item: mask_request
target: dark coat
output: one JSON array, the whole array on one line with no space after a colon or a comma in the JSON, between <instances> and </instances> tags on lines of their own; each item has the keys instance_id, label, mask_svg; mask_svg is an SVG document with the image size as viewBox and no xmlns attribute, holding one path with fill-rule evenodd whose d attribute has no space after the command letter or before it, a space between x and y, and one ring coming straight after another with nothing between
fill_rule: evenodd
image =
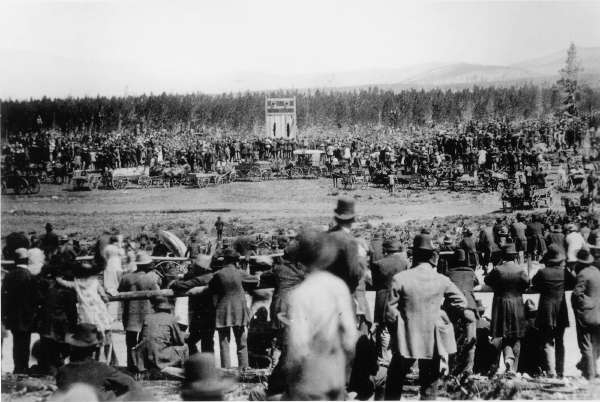
<instances>
[{"instance_id":1,"label":"dark coat","mask_svg":"<svg viewBox=\"0 0 600 402\"><path fill-rule=\"evenodd\" d=\"M129 300L123 302L123 325L125 330L138 332L141 330L145 316L153 312L153 309L150 300ZM138 291L159 290L160 288L156 274L140 271L136 271L124 275L121 279L118 290L119 292Z\"/></svg>"},{"instance_id":2,"label":"dark coat","mask_svg":"<svg viewBox=\"0 0 600 402\"><path fill-rule=\"evenodd\" d=\"M384 258L383 247L383 240L381 239L373 239L369 245L370 249L370 259L371 265L376 262L383 258Z\"/></svg>"},{"instance_id":3,"label":"dark coat","mask_svg":"<svg viewBox=\"0 0 600 402\"><path fill-rule=\"evenodd\" d=\"M578 324L583 327L596 326L600 325L600 269L594 266L588 266L580 271L577 275L576 280L576 284L572 294L572 304L576 319Z\"/></svg>"},{"instance_id":4,"label":"dark coat","mask_svg":"<svg viewBox=\"0 0 600 402\"><path fill-rule=\"evenodd\" d=\"M73 331L78 320L77 303L77 295L74 289L63 286L57 282L54 278L45 278L40 281L39 287L42 302L39 317L38 330L41 337L49 338L62 343L67 333Z\"/></svg>"},{"instance_id":5,"label":"dark coat","mask_svg":"<svg viewBox=\"0 0 600 402\"><path fill-rule=\"evenodd\" d=\"M331 262L326 269L344 280L347 284L351 293L355 290L366 269L366 255L360 256L359 245L355 237L349 232L339 227L335 227L328 232L329 239L332 241L332 245L336 251L335 258Z\"/></svg>"},{"instance_id":6,"label":"dark coat","mask_svg":"<svg viewBox=\"0 0 600 402\"><path fill-rule=\"evenodd\" d=\"M494 293L492 308L491 332L492 337L521 338L525 333L526 328L525 321L525 312L522 294L527 288L529 284L527 273L520 267L513 262L506 262L493 269L485 278L484 282L493 289Z\"/></svg>"},{"instance_id":7,"label":"dark coat","mask_svg":"<svg viewBox=\"0 0 600 402\"><path fill-rule=\"evenodd\" d=\"M511 224L510 229L510 233L517 248L517 251L522 251L527 252L527 246L526 225L522 222L516 221Z\"/></svg>"},{"instance_id":8,"label":"dark coat","mask_svg":"<svg viewBox=\"0 0 600 402\"><path fill-rule=\"evenodd\" d=\"M211 292L216 295L217 299L215 320L216 328L221 328L248 325L250 317L250 311L248 306L244 289L242 285L243 279L251 276L232 265L227 265L214 274L208 285Z\"/></svg>"},{"instance_id":9,"label":"dark coat","mask_svg":"<svg viewBox=\"0 0 600 402\"><path fill-rule=\"evenodd\" d=\"M135 365L140 372L153 369L163 369L167 367L181 367L183 363L188 357L188 348L184 341L184 336L180 329L175 316L167 312L156 312L145 317L140 336L140 342L135 349Z\"/></svg>"},{"instance_id":10,"label":"dark coat","mask_svg":"<svg viewBox=\"0 0 600 402\"><path fill-rule=\"evenodd\" d=\"M449 269L448 276L450 279L458 288L463 294L467 301L467 308L476 311L477 307L473 292L474 286L478 284L478 281L474 271L471 267L454 267Z\"/></svg>"},{"instance_id":11,"label":"dark coat","mask_svg":"<svg viewBox=\"0 0 600 402\"><path fill-rule=\"evenodd\" d=\"M467 266L472 267L476 267L479 263L479 259L475 242L474 238L470 235L464 237L459 244L459 248L464 249L467 260Z\"/></svg>"},{"instance_id":12,"label":"dark coat","mask_svg":"<svg viewBox=\"0 0 600 402\"><path fill-rule=\"evenodd\" d=\"M28 269L20 266L17 266L6 274L2 281L1 291L2 295L1 299L2 303L2 322L6 328L12 331L25 332L34 331L40 299L36 277L32 275Z\"/></svg>"},{"instance_id":13,"label":"dark coat","mask_svg":"<svg viewBox=\"0 0 600 402\"><path fill-rule=\"evenodd\" d=\"M528 239L528 252L532 253L536 252L540 255L545 254L547 250L546 243L543 234L544 229L544 225L540 222L531 222L527 224L526 230L526 234Z\"/></svg>"},{"instance_id":14,"label":"dark coat","mask_svg":"<svg viewBox=\"0 0 600 402\"><path fill-rule=\"evenodd\" d=\"M409 262L402 256L398 254L391 254L375 262L372 269L372 277L373 287L376 293L375 297L374 320L377 323L382 323L384 319L384 314L386 306L387 300L394 275L409 268Z\"/></svg>"},{"instance_id":15,"label":"dark coat","mask_svg":"<svg viewBox=\"0 0 600 402\"><path fill-rule=\"evenodd\" d=\"M215 307L213 299L213 295L208 288L199 295L193 296L189 296L188 309L189 307L189 324L191 330L200 329L210 330L215 328ZM199 286L207 286L214 275L212 271L205 270L200 272L187 274L184 279L174 282L170 287L176 292L184 292Z\"/></svg>"},{"instance_id":16,"label":"dark coat","mask_svg":"<svg viewBox=\"0 0 600 402\"><path fill-rule=\"evenodd\" d=\"M264 272L260 277L261 287L273 287L274 289L270 307L270 315L272 326L277 329L283 328L283 324L278 320L278 313L287 313L288 309L288 297L290 292L299 284L303 281L306 275L306 271L299 264L283 259L281 263L275 265L272 270Z\"/></svg>"},{"instance_id":17,"label":"dark coat","mask_svg":"<svg viewBox=\"0 0 600 402\"><path fill-rule=\"evenodd\" d=\"M569 326L568 312L565 295L566 288L572 288L576 279L570 272L559 266L549 266L538 271L535 275L532 280L533 289L540 293L537 315L535 323L536 328L542 331L551 331L557 328L565 328Z\"/></svg>"},{"instance_id":18,"label":"dark coat","mask_svg":"<svg viewBox=\"0 0 600 402\"><path fill-rule=\"evenodd\" d=\"M60 368L56 376L56 384L59 390L66 391L74 384L79 383L84 383L90 385L96 390L99 400L103 401L112 400L119 396L140 387L133 378L110 366L104 363L89 359L81 361L72 362Z\"/></svg>"}]
</instances>

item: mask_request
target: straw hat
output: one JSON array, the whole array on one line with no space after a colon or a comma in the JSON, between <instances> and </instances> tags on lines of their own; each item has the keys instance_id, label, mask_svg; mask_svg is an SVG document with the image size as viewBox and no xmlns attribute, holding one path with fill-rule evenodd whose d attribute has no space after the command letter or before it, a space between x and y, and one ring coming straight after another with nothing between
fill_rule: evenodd
<instances>
[{"instance_id":1,"label":"straw hat","mask_svg":"<svg viewBox=\"0 0 600 402\"><path fill-rule=\"evenodd\" d=\"M152 264L153 262L152 258L144 251L139 251L136 256L136 260L135 262L138 267L141 266L146 266Z\"/></svg>"}]
</instances>

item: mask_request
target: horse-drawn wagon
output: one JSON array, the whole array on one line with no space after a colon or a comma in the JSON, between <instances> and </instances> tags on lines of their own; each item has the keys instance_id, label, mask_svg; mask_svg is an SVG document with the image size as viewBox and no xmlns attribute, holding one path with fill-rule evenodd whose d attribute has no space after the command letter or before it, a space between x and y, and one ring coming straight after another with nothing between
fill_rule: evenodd
<instances>
[{"instance_id":1,"label":"horse-drawn wagon","mask_svg":"<svg viewBox=\"0 0 600 402\"><path fill-rule=\"evenodd\" d=\"M74 191L89 190L93 190L99 187L102 182L102 175L97 171L78 170L74 170L72 178L72 187Z\"/></svg>"},{"instance_id":2,"label":"horse-drawn wagon","mask_svg":"<svg viewBox=\"0 0 600 402\"><path fill-rule=\"evenodd\" d=\"M39 178L35 175L24 175L17 172L14 172L7 175L3 175L1 183L2 194L8 193L9 188L13 190L14 194L18 195L27 194L35 194L39 193L40 189L40 183Z\"/></svg>"}]
</instances>

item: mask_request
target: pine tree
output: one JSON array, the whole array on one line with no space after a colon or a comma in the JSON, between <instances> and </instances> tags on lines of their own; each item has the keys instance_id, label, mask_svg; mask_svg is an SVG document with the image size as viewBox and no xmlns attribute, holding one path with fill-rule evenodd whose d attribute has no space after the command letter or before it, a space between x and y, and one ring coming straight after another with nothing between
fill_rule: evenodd
<instances>
[{"instance_id":1,"label":"pine tree","mask_svg":"<svg viewBox=\"0 0 600 402\"><path fill-rule=\"evenodd\" d=\"M577 52L574 43L571 43L567 51L567 57L565 65L559 72L561 77L557 82L558 85L561 90L562 99L561 99L563 107L562 111L570 117L579 115L576 103L578 91L578 76L582 69L577 58Z\"/></svg>"}]
</instances>

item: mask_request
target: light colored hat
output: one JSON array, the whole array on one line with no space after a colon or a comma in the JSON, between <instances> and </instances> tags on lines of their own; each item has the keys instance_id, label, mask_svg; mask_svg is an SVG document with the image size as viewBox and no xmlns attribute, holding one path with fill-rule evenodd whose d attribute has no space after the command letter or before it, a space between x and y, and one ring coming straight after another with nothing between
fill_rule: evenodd
<instances>
[{"instance_id":1,"label":"light colored hat","mask_svg":"<svg viewBox=\"0 0 600 402\"><path fill-rule=\"evenodd\" d=\"M136 262L135 262L137 266L143 266L147 265L152 264L153 260L152 259L147 253L143 251L139 251L136 256Z\"/></svg>"},{"instance_id":2,"label":"light colored hat","mask_svg":"<svg viewBox=\"0 0 600 402\"><path fill-rule=\"evenodd\" d=\"M14 251L15 258L15 263L23 262L28 260L28 250L25 248L19 248Z\"/></svg>"}]
</instances>

